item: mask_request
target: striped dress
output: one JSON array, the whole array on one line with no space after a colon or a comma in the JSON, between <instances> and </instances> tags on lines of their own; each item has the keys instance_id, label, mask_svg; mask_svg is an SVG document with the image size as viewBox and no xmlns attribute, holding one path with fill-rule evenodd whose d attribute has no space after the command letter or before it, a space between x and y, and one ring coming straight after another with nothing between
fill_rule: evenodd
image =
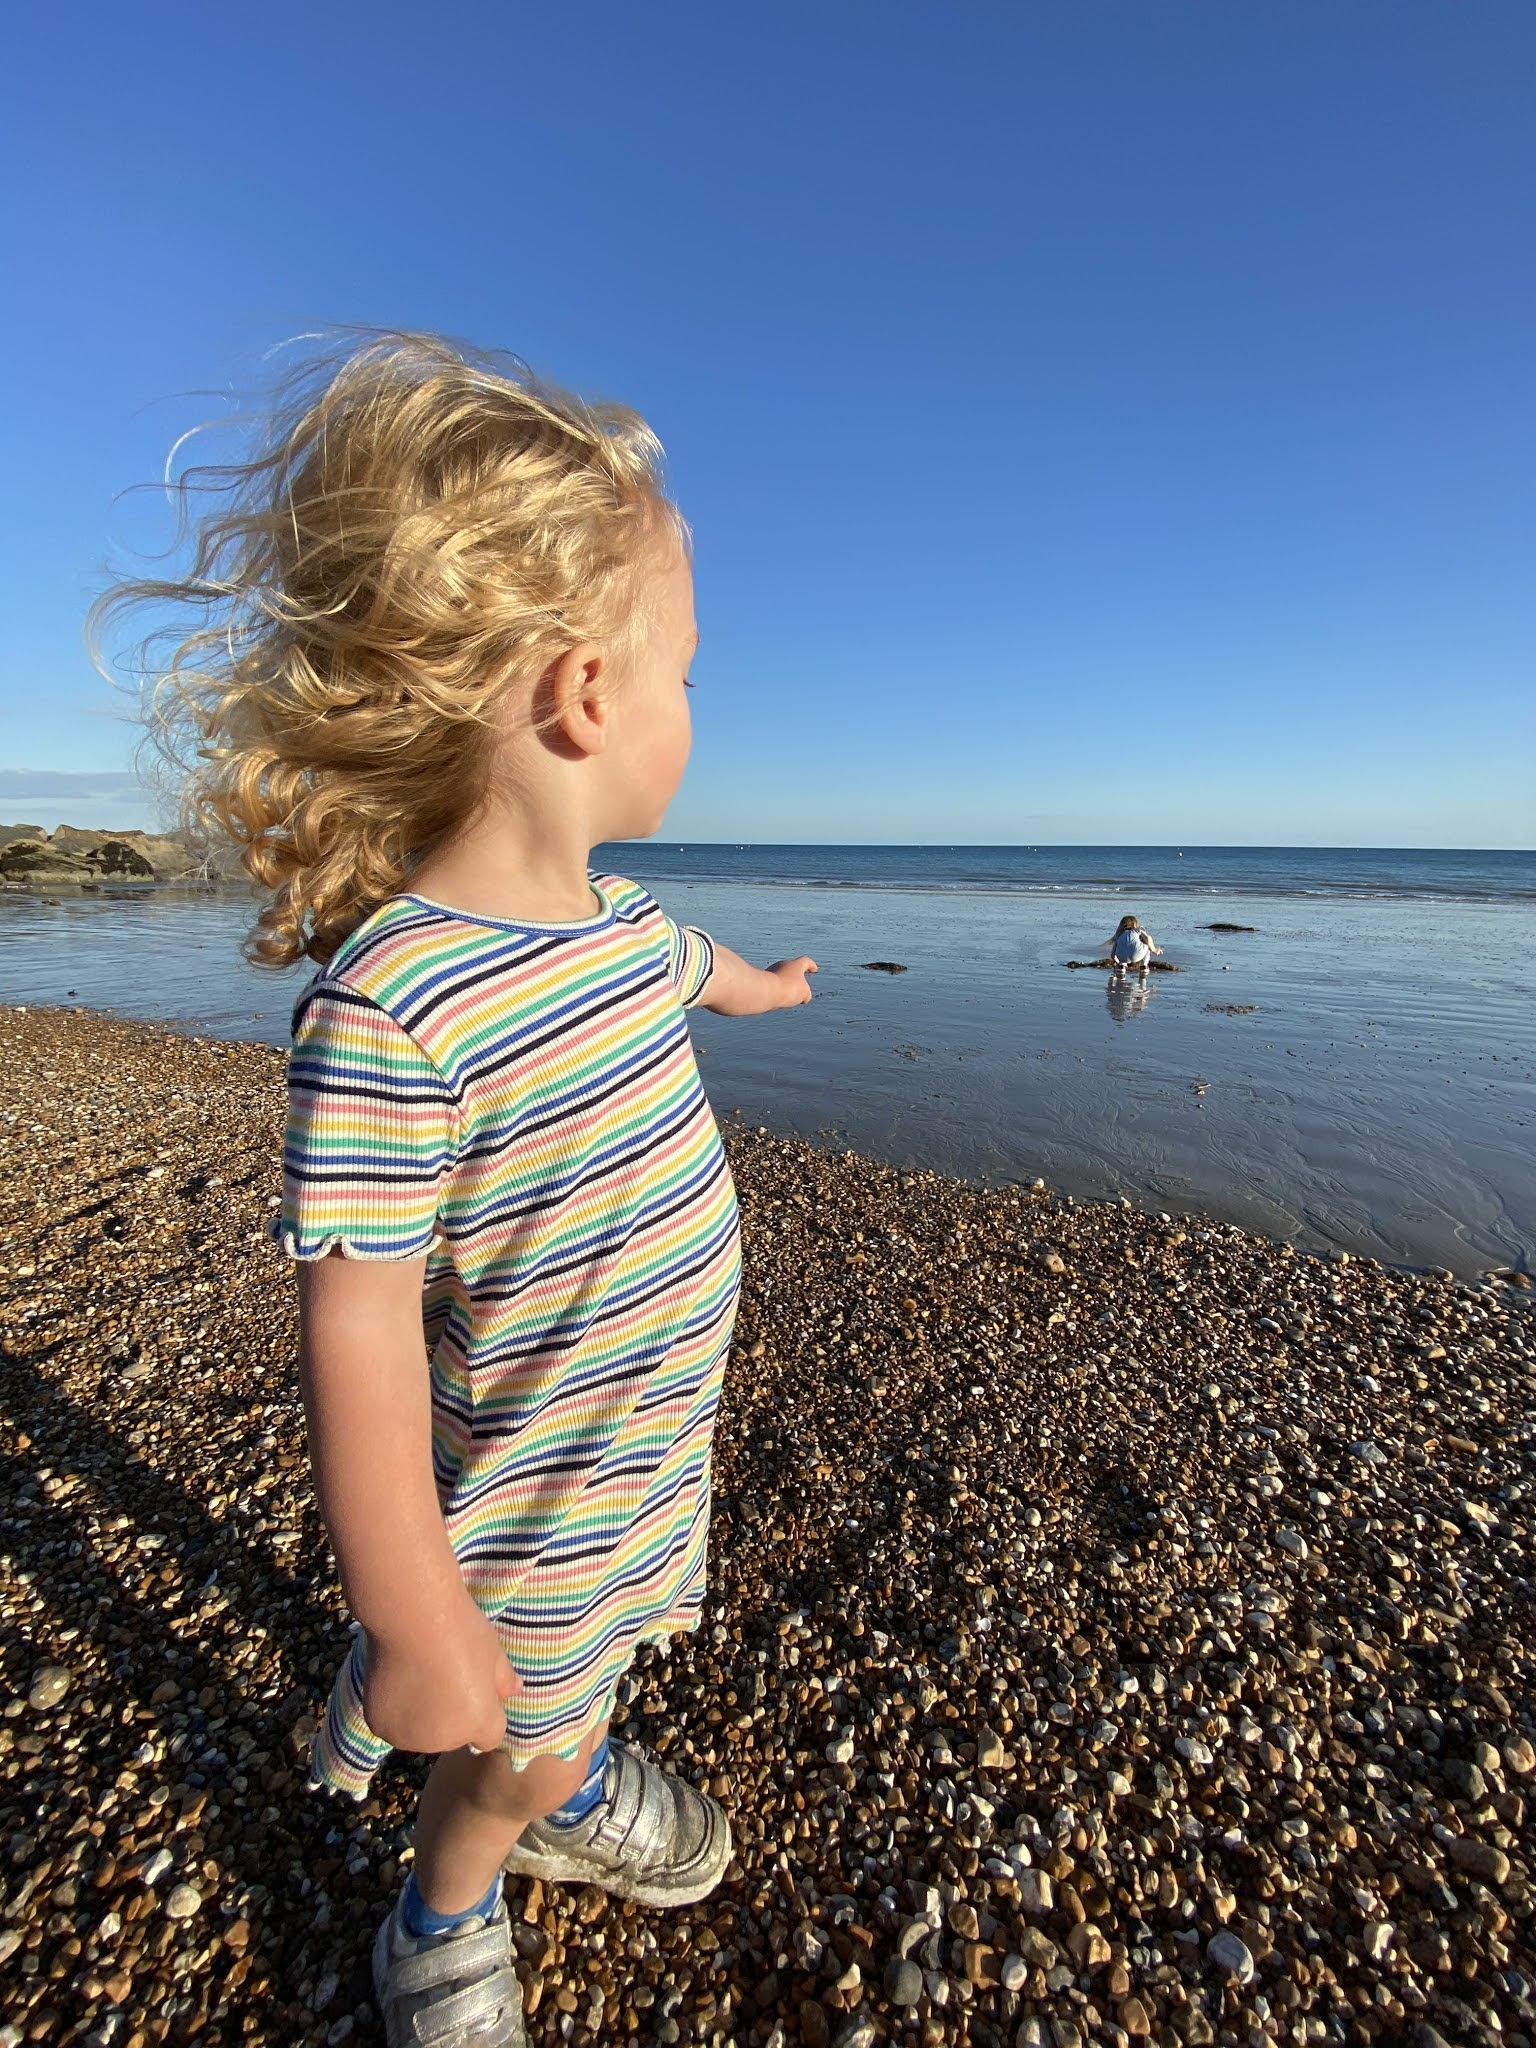
<instances>
[{"instance_id":1,"label":"striped dress","mask_svg":"<svg viewBox=\"0 0 1536 2048\"><path fill-rule=\"evenodd\" d=\"M594 876L595 915L569 924L494 921L404 895L374 912L307 987L295 1008L280 1240L293 1258L409 1259L424 1254L424 1370L431 1370L434 1478L451 1543L470 1593L495 1624L525 1690L507 1705L507 1753L518 1767L537 1754L571 1755L607 1712L637 1643L697 1625L703 1594L712 1430L739 1285L739 1230L731 1177L696 1067L683 1009L703 992L714 962L708 937L671 921L636 883ZM367 1640L358 1632L314 1744L314 1781L361 1798L389 1747L369 1730L361 1706Z\"/></svg>"}]
</instances>

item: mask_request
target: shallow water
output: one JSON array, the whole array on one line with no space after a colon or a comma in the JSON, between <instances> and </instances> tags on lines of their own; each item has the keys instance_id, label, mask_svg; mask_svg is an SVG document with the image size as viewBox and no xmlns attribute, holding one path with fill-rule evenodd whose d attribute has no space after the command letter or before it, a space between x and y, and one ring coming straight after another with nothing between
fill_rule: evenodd
<instances>
[{"instance_id":1,"label":"shallow water","mask_svg":"<svg viewBox=\"0 0 1536 2048\"><path fill-rule=\"evenodd\" d=\"M1495 1264L1531 1263L1536 1230L1533 914L1529 902L1323 894L1303 896L1137 891L1135 909L1184 972L1125 985L1063 964L1098 952L1118 913L1097 886L1077 893L821 883L773 880L656 880L668 908L760 961L807 950L821 962L816 1001L805 1011L751 1020L693 1017L703 1073L719 1113L977 1179L1043 1178L1065 1191L1176 1211L1209 1210L1297 1242L1475 1273ZM255 971L237 957L248 907L236 897L158 890L61 900L0 896L0 1001L80 1005L178 1021L201 1033L285 1042L289 1005L305 974ZM1260 926L1253 934L1216 935L1199 927L1219 918ZM905 963L897 977L863 970L875 958ZM1254 1005L1242 1016L1207 1006Z\"/></svg>"}]
</instances>

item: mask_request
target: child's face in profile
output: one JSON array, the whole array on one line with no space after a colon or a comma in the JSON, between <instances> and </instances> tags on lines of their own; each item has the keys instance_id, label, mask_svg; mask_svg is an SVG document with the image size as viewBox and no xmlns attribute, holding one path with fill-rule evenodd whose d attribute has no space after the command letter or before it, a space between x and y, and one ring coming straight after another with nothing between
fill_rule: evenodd
<instances>
[{"instance_id":1,"label":"child's face in profile","mask_svg":"<svg viewBox=\"0 0 1536 2048\"><path fill-rule=\"evenodd\" d=\"M680 785L691 747L691 724L686 677L699 640L694 617L692 569L680 548L674 548L646 578L641 591L642 631L631 670L620 682L614 695L607 758L614 818L605 835L613 838L650 836L660 828L667 808Z\"/></svg>"}]
</instances>

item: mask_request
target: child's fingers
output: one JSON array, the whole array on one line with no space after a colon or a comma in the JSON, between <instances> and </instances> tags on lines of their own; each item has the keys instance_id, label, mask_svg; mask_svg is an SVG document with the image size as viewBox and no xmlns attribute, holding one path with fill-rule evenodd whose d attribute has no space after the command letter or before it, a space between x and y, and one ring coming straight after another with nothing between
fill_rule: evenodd
<instances>
[{"instance_id":1,"label":"child's fingers","mask_svg":"<svg viewBox=\"0 0 1536 2048\"><path fill-rule=\"evenodd\" d=\"M476 1731L475 1737L466 1745L473 1754L486 1754L500 1749L506 1737L505 1717L498 1712L493 1719L488 1716L483 1724Z\"/></svg>"},{"instance_id":2,"label":"child's fingers","mask_svg":"<svg viewBox=\"0 0 1536 2048\"><path fill-rule=\"evenodd\" d=\"M502 1658L494 1674L498 1705L494 1715L487 1709L485 1721L468 1746L479 1754L501 1748L506 1734L505 1715L502 1710L504 1703L519 1695L524 1689L522 1683L514 1669L506 1659Z\"/></svg>"}]
</instances>

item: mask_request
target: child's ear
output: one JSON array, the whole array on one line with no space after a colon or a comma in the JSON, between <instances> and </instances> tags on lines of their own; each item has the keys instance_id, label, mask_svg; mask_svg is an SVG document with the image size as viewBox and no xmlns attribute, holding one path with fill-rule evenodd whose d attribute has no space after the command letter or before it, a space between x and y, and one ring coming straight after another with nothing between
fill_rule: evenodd
<instances>
[{"instance_id":1,"label":"child's ear","mask_svg":"<svg viewBox=\"0 0 1536 2048\"><path fill-rule=\"evenodd\" d=\"M607 664L604 650L595 643L582 643L560 656L547 674L546 684L554 725L572 746L582 754L594 755L605 749L610 711L603 686Z\"/></svg>"}]
</instances>

